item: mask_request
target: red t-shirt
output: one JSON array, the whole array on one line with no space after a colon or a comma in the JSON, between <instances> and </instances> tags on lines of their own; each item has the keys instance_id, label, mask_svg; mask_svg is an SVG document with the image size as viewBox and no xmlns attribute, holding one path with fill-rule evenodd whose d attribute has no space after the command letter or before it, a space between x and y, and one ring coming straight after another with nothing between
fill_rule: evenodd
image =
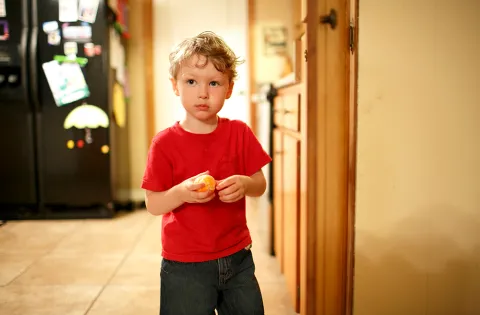
<instances>
[{"instance_id":1,"label":"red t-shirt","mask_svg":"<svg viewBox=\"0 0 480 315\"><path fill-rule=\"evenodd\" d=\"M142 188L151 191L165 191L191 177L208 170L216 180L221 180L233 175L242 175L251 176L272 160L264 150L249 127L241 121L219 118L217 128L210 134L194 134L183 129L178 122L172 126L160 132L154 137L149 151L145 173L143 179ZM224 203L216 197L211 201L203 204L187 203L164 215L162 219L162 256L166 259L183 262L198 262L216 259L230 255L249 245L252 240L246 223L245 198L233 203Z\"/></svg>"}]
</instances>

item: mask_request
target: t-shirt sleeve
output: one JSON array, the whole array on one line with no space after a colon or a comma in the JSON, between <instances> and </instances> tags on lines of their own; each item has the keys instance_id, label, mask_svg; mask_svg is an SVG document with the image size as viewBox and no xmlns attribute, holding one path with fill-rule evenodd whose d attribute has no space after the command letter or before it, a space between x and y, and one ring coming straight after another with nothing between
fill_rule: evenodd
<instances>
[{"instance_id":1,"label":"t-shirt sleeve","mask_svg":"<svg viewBox=\"0 0 480 315\"><path fill-rule=\"evenodd\" d=\"M148 154L147 161L142 183L141 188L152 191L164 191L170 189L173 185L173 170L172 165L166 156L161 147L160 141L158 139L153 141L150 147Z\"/></svg>"},{"instance_id":2,"label":"t-shirt sleeve","mask_svg":"<svg viewBox=\"0 0 480 315\"><path fill-rule=\"evenodd\" d=\"M244 150L243 150L245 165L245 172L247 176L251 176L262 169L266 165L272 161L271 157L267 154L258 140L251 129L245 124L244 139Z\"/></svg>"}]
</instances>

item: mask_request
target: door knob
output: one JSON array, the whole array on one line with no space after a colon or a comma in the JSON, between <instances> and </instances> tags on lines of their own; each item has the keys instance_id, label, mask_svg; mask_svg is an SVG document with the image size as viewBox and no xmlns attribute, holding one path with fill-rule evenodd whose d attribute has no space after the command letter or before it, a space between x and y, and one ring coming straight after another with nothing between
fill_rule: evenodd
<instances>
[{"instance_id":1,"label":"door knob","mask_svg":"<svg viewBox=\"0 0 480 315\"><path fill-rule=\"evenodd\" d=\"M333 9L331 9L329 15L325 15L320 17L320 23L323 24L330 24L331 29L335 29L337 25L337 14L335 10Z\"/></svg>"}]
</instances>

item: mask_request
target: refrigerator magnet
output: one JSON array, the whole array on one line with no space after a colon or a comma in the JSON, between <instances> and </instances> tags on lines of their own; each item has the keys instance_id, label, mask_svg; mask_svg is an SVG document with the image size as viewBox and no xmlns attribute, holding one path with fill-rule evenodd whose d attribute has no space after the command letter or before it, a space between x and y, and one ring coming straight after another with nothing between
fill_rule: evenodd
<instances>
[{"instance_id":1,"label":"refrigerator magnet","mask_svg":"<svg viewBox=\"0 0 480 315\"><path fill-rule=\"evenodd\" d=\"M56 46L60 45L61 40L61 36L59 30L58 30L48 33L48 38L47 40L49 45Z\"/></svg>"},{"instance_id":2,"label":"refrigerator magnet","mask_svg":"<svg viewBox=\"0 0 480 315\"><path fill-rule=\"evenodd\" d=\"M85 128L85 141L88 145L89 144L93 143L93 139L91 129L89 128Z\"/></svg>"},{"instance_id":3,"label":"refrigerator magnet","mask_svg":"<svg viewBox=\"0 0 480 315\"><path fill-rule=\"evenodd\" d=\"M5 0L0 0L0 17L6 17L7 14L5 4Z\"/></svg>"},{"instance_id":4,"label":"refrigerator magnet","mask_svg":"<svg viewBox=\"0 0 480 315\"><path fill-rule=\"evenodd\" d=\"M67 148L69 149L73 149L75 146L75 144L73 140L68 140L67 143Z\"/></svg>"},{"instance_id":5,"label":"refrigerator magnet","mask_svg":"<svg viewBox=\"0 0 480 315\"><path fill-rule=\"evenodd\" d=\"M96 19L99 4L99 0L79 0L78 13L79 13L78 20L90 23L94 23Z\"/></svg>"},{"instance_id":6,"label":"refrigerator magnet","mask_svg":"<svg viewBox=\"0 0 480 315\"><path fill-rule=\"evenodd\" d=\"M108 128L111 123L107 114L104 110L97 106L85 103L84 103L70 111L64 121L63 127L67 130L74 127L77 129L83 129L85 134L84 139L77 140L77 148L83 148L87 144L91 144L94 142L92 129L103 128ZM101 146L101 152L104 154L108 154L110 148L106 145ZM68 148L72 144L68 142L67 145Z\"/></svg>"},{"instance_id":7,"label":"refrigerator magnet","mask_svg":"<svg viewBox=\"0 0 480 315\"><path fill-rule=\"evenodd\" d=\"M42 28L45 33L48 34L52 32L57 31L59 28L58 22L56 21L47 21L42 24Z\"/></svg>"},{"instance_id":8,"label":"refrigerator magnet","mask_svg":"<svg viewBox=\"0 0 480 315\"><path fill-rule=\"evenodd\" d=\"M67 130L73 127L79 129L83 129L85 133L85 140L87 144L93 143L93 139L91 129L96 129L101 127L108 128L110 123L109 118L107 114L104 110L97 106L89 104L83 103L82 105L78 106L71 111L70 112L65 119L63 127Z\"/></svg>"},{"instance_id":9,"label":"refrigerator magnet","mask_svg":"<svg viewBox=\"0 0 480 315\"><path fill-rule=\"evenodd\" d=\"M92 29L90 25L74 25L72 26L68 24L70 23L66 23L62 24L62 30L64 38L69 40L72 41L82 42L86 42L91 40L92 33Z\"/></svg>"},{"instance_id":10,"label":"refrigerator magnet","mask_svg":"<svg viewBox=\"0 0 480 315\"><path fill-rule=\"evenodd\" d=\"M0 21L0 41L4 41L8 40L10 35L9 33L9 29L8 22L4 20Z\"/></svg>"},{"instance_id":11,"label":"refrigerator magnet","mask_svg":"<svg viewBox=\"0 0 480 315\"><path fill-rule=\"evenodd\" d=\"M84 99L90 96L90 92L86 83L83 72L78 64L69 62L60 64L57 60L53 60L42 65L48 83L56 104L58 107L73 103L78 100Z\"/></svg>"},{"instance_id":12,"label":"refrigerator magnet","mask_svg":"<svg viewBox=\"0 0 480 315\"><path fill-rule=\"evenodd\" d=\"M101 45L95 45L94 50L95 50L95 54L98 56L101 55L102 51L102 49Z\"/></svg>"},{"instance_id":13,"label":"refrigerator magnet","mask_svg":"<svg viewBox=\"0 0 480 315\"><path fill-rule=\"evenodd\" d=\"M93 43L85 43L84 46L84 52L87 57L91 57L95 56L95 51L94 47L95 47Z\"/></svg>"},{"instance_id":14,"label":"refrigerator magnet","mask_svg":"<svg viewBox=\"0 0 480 315\"><path fill-rule=\"evenodd\" d=\"M109 146L107 145L103 145L101 148L101 152L104 154L108 154L109 152Z\"/></svg>"},{"instance_id":15,"label":"refrigerator magnet","mask_svg":"<svg viewBox=\"0 0 480 315\"><path fill-rule=\"evenodd\" d=\"M65 42L64 45L64 54L67 56L76 56L78 52L78 46L76 42Z\"/></svg>"},{"instance_id":16,"label":"refrigerator magnet","mask_svg":"<svg viewBox=\"0 0 480 315\"><path fill-rule=\"evenodd\" d=\"M59 0L59 21L64 22L76 22L78 19L78 14L77 10L78 6L78 0Z\"/></svg>"},{"instance_id":17,"label":"refrigerator magnet","mask_svg":"<svg viewBox=\"0 0 480 315\"><path fill-rule=\"evenodd\" d=\"M53 59L59 63L61 64L64 63L75 63L82 67L85 67L88 63L88 59L83 57L78 57L74 55L65 55L67 56L61 55L55 55Z\"/></svg>"}]
</instances>

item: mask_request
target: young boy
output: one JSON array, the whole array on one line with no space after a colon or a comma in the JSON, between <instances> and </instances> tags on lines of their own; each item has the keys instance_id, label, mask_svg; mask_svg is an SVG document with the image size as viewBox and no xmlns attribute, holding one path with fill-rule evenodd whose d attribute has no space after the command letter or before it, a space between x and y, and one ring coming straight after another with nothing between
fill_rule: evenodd
<instances>
[{"instance_id":1,"label":"young boy","mask_svg":"<svg viewBox=\"0 0 480 315\"><path fill-rule=\"evenodd\" d=\"M257 197L264 193L267 184L261 168L272 160L265 152L248 126L244 122L217 117L218 113L232 93L238 59L224 41L212 32L204 32L179 44L170 55L170 72L172 87L186 111L186 118L157 134L152 141L142 185L146 192L146 203L148 211L154 215L163 215L162 224L161 302L160 315L212 315L217 310L220 315L263 315L264 310L261 292L255 274L255 267L250 249L252 241L246 222L245 196ZM216 179L216 191L198 192L205 184L194 184L195 177L208 173Z\"/></svg>"}]
</instances>

